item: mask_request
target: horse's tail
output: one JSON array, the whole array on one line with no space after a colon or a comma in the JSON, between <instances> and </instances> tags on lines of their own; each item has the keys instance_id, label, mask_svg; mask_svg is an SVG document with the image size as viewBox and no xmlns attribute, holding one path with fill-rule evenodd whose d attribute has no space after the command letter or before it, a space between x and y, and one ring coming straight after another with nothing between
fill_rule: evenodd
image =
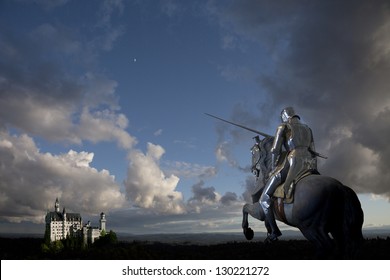
<instances>
[{"instance_id":1,"label":"horse's tail","mask_svg":"<svg viewBox=\"0 0 390 280\"><path fill-rule=\"evenodd\" d=\"M363 242L362 227L364 219L364 214L359 200L355 192L349 187L345 186L344 191L344 209L343 230L345 238L345 253L347 258L353 258L357 256L359 249Z\"/></svg>"}]
</instances>

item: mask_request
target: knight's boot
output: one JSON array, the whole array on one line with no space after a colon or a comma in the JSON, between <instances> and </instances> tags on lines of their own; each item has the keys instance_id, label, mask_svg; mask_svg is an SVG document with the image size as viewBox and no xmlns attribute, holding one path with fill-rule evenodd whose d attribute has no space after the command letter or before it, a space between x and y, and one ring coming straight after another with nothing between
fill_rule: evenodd
<instances>
[{"instance_id":1,"label":"knight's boot","mask_svg":"<svg viewBox=\"0 0 390 280\"><path fill-rule=\"evenodd\" d=\"M272 195L277 187L281 181L281 174L276 172L269 180L266 185L263 193L260 198L260 204L262 208L265 215L265 219L268 232L268 236L265 242L269 242L276 241L281 234L279 228L277 227L273 211L271 206L272 204Z\"/></svg>"},{"instance_id":2,"label":"knight's boot","mask_svg":"<svg viewBox=\"0 0 390 280\"><path fill-rule=\"evenodd\" d=\"M277 225L275 219L274 214L271 208L268 208L264 211L266 220L267 221L269 226L271 229L271 231L268 235L264 242L268 243L271 242L277 241L279 236L283 235L282 234Z\"/></svg>"}]
</instances>

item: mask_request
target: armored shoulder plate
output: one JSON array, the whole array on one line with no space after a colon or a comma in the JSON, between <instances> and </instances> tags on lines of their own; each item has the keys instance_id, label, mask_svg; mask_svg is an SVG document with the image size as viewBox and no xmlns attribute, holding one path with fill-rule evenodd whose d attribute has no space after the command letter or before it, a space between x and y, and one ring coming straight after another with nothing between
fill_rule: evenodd
<instances>
[{"instance_id":1,"label":"armored shoulder plate","mask_svg":"<svg viewBox=\"0 0 390 280\"><path fill-rule=\"evenodd\" d=\"M274 154L278 154L281 152L282 146L286 138L286 134L285 136L287 125L286 127L286 123L283 123L279 125L276 131L275 136L271 150L271 153Z\"/></svg>"}]
</instances>

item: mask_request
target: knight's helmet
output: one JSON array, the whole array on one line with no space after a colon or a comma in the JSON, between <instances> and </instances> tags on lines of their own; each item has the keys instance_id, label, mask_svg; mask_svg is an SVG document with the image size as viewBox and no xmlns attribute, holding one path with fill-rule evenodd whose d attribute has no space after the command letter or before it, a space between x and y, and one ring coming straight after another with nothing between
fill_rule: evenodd
<instances>
[{"instance_id":1,"label":"knight's helmet","mask_svg":"<svg viewBox=\"0 0 390 280\"><path fill-rule=\"evenodd\" d=\"M297 115L292 107L288 107L284 108L281 112L281 118L282 122L286 122L290 119L294 117L298 117L299 119L301 118Z\"/></svg>"}]
</instances>

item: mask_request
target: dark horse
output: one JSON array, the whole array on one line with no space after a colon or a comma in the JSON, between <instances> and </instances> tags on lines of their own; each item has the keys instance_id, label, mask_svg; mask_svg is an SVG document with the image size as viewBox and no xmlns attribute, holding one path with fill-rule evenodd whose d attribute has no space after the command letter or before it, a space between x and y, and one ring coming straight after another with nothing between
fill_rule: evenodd
<instances>
[{"instance_id":1,"label":"dark horse","mask_svg":"<svg viewBox=\"0 0 390 280\"><path fill-rule=\"evenodd\" d=\"M295 187L293 203L283 203L284 213L278 212L276 200L273 204L275 216L277 220L281 221L288 225L298 228L306 238L316 246L318 257L327 257L336 245L344 258L355 258L363 239L362 232L362 227L364 216L359 199L354 191L333 178L316 174L318 175L309 175L298 181ZM243 220L242 225L245 235L248 240L252 239L254 234L248 223L248 213L253 217L264 222L264 213L258 201L260 197L266 181L266 176L271 170L271 155L270 151L273 140L273 137L266 137L256 146L259 148L257 154L252 151L253 157L253 164L258 166L260 175L258 179L258 186L252 196L253 204L245 204L243 208Z\"/></svg>"}]
</instances>

